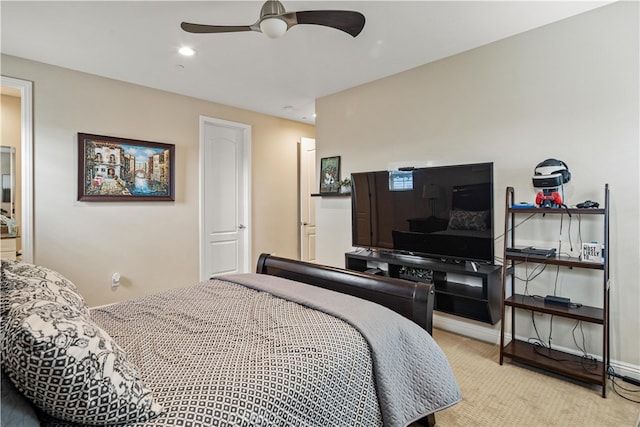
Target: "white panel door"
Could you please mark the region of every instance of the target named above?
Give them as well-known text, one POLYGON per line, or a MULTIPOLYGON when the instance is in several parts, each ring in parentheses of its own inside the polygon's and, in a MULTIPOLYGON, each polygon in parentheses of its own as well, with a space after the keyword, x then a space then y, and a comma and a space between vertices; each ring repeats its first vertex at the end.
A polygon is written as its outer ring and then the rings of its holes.
POLYGON ((205 280, 213 276, 227 274, 249 272, 250 255, 249 204, 249 162, 250 127, 247 125, 209 118, 201 117, 201 235, 201 280, 205 280))
POLYGON ((301 138, 300 145, 300 217, 301 221, 300 226, 300 256, 301 260, 309 262, 315 262, 316 258, 316 213, 315 198, 310 195, 318 192, 316 181, 316 163, 315 140, 308 138, 301 138))

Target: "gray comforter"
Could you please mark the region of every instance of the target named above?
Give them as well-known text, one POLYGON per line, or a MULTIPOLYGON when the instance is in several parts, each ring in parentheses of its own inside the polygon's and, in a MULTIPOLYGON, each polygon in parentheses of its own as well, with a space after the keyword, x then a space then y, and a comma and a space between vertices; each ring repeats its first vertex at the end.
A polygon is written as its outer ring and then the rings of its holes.
MULTIPOLYGON (((244 274, 225 277, 187 288, 173 290, 93 310, 91 315, 124 349, 166 412, 143 426, 405 426, 417 419, 460 401, 460 392, 445 356, 429 335, 415 324, 383 307, 357 298, 272 276, 244 274)), ((66 425, 51 421, 50 426, 66 425)))
POLYGON ((296 283, 278 277, 258 275, 226 276, 226 279, 288 299, 333 315, 344 320, 356 328, 368 340, 374 363, 374 372, 379 400, 385 426, 404 426, 414 421, 458 402, 462 397, 446 356, 428 333, 414 323, 386 308, 368 301, 313 286, 296 283))

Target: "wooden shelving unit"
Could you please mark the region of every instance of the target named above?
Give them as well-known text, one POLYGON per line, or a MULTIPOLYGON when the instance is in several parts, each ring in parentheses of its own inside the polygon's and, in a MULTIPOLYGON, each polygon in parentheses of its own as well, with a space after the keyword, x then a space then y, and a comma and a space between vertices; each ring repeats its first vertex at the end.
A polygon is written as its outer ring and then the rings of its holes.
POLYGON ((609 365, 609 265, 610 261, 609 248, 609 215, 610 197, 608 185, 605 185, 605 199, 604 208, 577 209, 551 208, 525 208, 513 207, 515 199, 513 187, 507 187, 505 206, 505 246, 502 274, 502 292, 500 364, 507 358, 588 383, 602 386, 602 397, 606 397, 607 369, 609 365), (568 213, 578 215, 594 215, 603 217, 603 262, 587 262, 564 256, 548 257, 534 257, 525 254, 508 253, 507 248, 515 246, 515 217, 520 214, 530 214, 559 215, 568 213), (545 303, 544 299, 517 293, 515 279, 516 264, 523 262, 533 262, 566 267, 570 269, 589 269, 602 271, 603 276, 602 295, 602 307, 575 305, 566 306, 545 303), (602 325, 603 329, 602 361, 592 361, 576 355, 516 339, 516 310, 524 310, 541 313, 602 325), (507 343, 505 337, 506 307, 511 307, 511 340, 507 343), (507 297, 507 280, 510 280, 511 296, 507 297))

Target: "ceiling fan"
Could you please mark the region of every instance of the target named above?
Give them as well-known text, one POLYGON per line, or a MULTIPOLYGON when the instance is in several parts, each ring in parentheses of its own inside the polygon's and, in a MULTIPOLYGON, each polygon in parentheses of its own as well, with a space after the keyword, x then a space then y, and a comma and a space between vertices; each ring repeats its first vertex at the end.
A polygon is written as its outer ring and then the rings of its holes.
POLYGON ((311 24, 331 27, 346 32, 355 38, 362 30, 366 21, 364 15, 359 12, 342 10, 317 10, 309 11, 287 12, 281 2, 276 0, 267 0, 262 7, 259 20, 250 25, 207 25, 182 22, 181 27, 184 31, 192 33, 219 33, 252 31, 261 32, 271 38, 281 37, 287 30, 296 25, 305 24, 311 24))

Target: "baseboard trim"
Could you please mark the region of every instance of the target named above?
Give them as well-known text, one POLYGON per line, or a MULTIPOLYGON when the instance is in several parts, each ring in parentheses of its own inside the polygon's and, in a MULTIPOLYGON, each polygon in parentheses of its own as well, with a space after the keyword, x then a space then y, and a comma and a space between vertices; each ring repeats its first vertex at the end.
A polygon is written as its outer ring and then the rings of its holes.
POLYGON ((499 324, 494 326, 471 320, 463 320, 456 316, 438 312, 434 312, 433 321, 433 327, 465 336, 493 344, 499 344, 500 340, 500 333, 499 324))
MULTIPOLYGON (((493 344, 499 345, 500 341, 500 324, 490 325, 475 321, 469 320, 439 312, 434 312, 433 321, 433 326, 436 328, 493 344)), ((631 377, 636 379, 640 379, 640 366, 632 365, 628 363, 615 360, 610 360, 611 367, 620 375, 631 377)), ((578 355, 582 354, 574 349, 558 346, 557 348, 562 351, 578 355)), ((505 332, 505 338, 511 340, 511 334, 505 332)), ((519 339, 527 339, 520 336, 519 339)), ((599 355, 594 356, 601 359, 599 355)))
POLYGON ((627 363, 618 361, 611 360, 611 365, 617 374, 618 374, 640 380, 640 367, 638 366, 631 365, 627 363))

